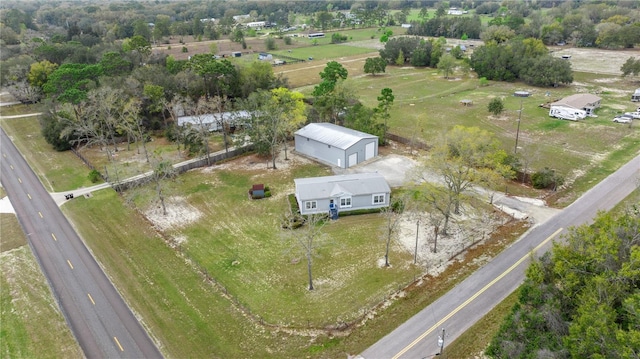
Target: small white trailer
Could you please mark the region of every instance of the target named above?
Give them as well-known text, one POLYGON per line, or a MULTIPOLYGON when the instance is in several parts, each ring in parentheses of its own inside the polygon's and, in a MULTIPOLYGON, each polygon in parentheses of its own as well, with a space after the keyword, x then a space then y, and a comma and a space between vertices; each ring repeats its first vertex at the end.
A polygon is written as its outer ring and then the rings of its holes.
POLYGON ((550 109, 549 116, 561 119, 575 121, 581 120, 587 117, 587 112, 584 110, 578 109, 562 106, 551 106, 550 109))

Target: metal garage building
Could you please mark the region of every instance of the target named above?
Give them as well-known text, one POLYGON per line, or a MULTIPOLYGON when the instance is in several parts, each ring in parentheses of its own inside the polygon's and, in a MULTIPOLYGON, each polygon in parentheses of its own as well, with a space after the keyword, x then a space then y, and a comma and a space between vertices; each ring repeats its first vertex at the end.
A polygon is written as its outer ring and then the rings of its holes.
POLYGON ((373 135, 351 129, 328 123, 312 123, 295 132, 295 150, 300 153, 330 165, 345 168, 351 167, 357 164, 372 158, 378 155, 378 137, 373 135))

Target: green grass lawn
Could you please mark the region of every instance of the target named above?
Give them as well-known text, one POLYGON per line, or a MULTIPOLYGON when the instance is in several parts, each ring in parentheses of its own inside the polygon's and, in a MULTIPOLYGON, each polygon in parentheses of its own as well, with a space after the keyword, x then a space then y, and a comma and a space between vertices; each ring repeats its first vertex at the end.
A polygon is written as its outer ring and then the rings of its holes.
POLYGON ((2 127, 12 139, 15 145, 26 158, 46 188, 50 191, 60 192, 93 185, 88 178, 89 168, 70 151, 58 152, 54 151, 41 135, 37 116, 25 118, 0 120, 2 127))
MULTIPOLYGON (((334 59, 341 57, 357 55, 369 53, 376 51, 369 48, 350 46, 348 44, 334 44, 322 46, 315 46, 295 48, 288 50, 278 50, 270 52, 277 58, 277 55, 283 55, 299 59, 308 60, 309 56, 316 60, 321 60, 334 59)), ((307 63, 313 65, 313 60, 307 63)))
MULTIPOLYGON (((445 79, 436 70, 389 66, 383 75, 362 77, 350 80, 365 104, 374 108, 381 90, 386 87, 391 88, 395 97, 389 123, 391 132, 408 138, 417 137, 428 144, 455 125, 477 126, 493 133, 502 143, 507 153, 513 153, 517 129, 520 105, 522 100, 522 113, 520 120, 518 151, 531 169, 553 168, 569 180, 584 177, 584 173, 592 171, 596 173, 602 171, 601 161, 612 155, 612 164, 605 169, 607 173, 629 160, 640 148, 640 126, 629 127, 613 123, 610 119, 622 109, 630 110, 627 92, 621 91, 608 93, 602 90, 612 84, 602 84, 602 79, 615 83, 618 79, 613 76, 576 74, 576 81, 591 81, 580 86, 589 92, 600 92, 604 105, 596 112, 599 117, 577 122, 559 120, 548 117, 548 110, 538 105, 552 102, 575 92, 574 87, 563 87, 555 89, 534 88, 521 83, 489 82, 489 86, 481 86, 476 78, 468 78, 458 74, 455 79, 445 79), (499 116, 491 116, 487 110, 487 105, 495 97, 502 98, 506 110, 499 116), (526 90, 533 94, 526 98, 513 97, 513 91, 526 90), (459 103, 464 99, 472 100, 474 105, 464 106, 459 103)), ((629 92, 634 84, 626 84, 629 92)), ((579 192, 584 191, 587 187, 579 187, 579 192)))
MULTIPOLYGON (((245 306, 269 323, 298 327, 302 326, 325 327, 340 321, 350 322, 362 314, 361 308, 371 307, 393 289, 412 280, 422 270, 411 265, 410 255, 395 247, 391 255, 399 265, 382 270, 377 262, 384 256, 384 241, 370 235, 381 231, 383 220, 380 215, 347 216, 323 227, 327 236, 314 259, 315 292, 307 291, 307 269, 304 255, 295 239, 296 231, 286 232, 280 225, 288 206, 286 196, 293 192, 293 177, 328 175, 327 169, 314 164, 284 170, 266 171, 262 168, 254 170, 233 169, 208 171, 191 171, 180 178, 168 192, 181 196, 202 215, 198 221, 180 228, 166 230, 165 235, 170 238, 182 238, 181 249, 197 266, 211 275, 245 306), (253 183, 263 183, 270 186, 273 196, 262 200, 249 200, 247 191, 253 183)), ((143 208, 148 205, 138 203, 143 208)))

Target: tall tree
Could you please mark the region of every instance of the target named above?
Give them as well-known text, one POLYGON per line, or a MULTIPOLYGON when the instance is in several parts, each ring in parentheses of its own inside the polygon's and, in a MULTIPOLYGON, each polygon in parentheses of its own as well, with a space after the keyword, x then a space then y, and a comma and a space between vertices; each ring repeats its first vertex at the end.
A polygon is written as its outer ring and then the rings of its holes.
POLYGON ((380 213, 384 220, 383 238, 385 242, 385 267, 390 267, 389 258, 389 254, 391 243, 394 239, 397 239, 401 217, 405 205, 403 197, 392 202, 390 206, 382 209, 380 213))
POLYGON ((364 67, 364 71, 365 73, 374 75, 374 76, 378 73, 384 73, 386 69, 387 63, 387 61, 381 57, 377 57, 373 58, 367 58, 365 61, 364 67))
POLYGON ((154 184, 155 190, 158 200, 161 204, 163 215, 167 216, 167 211, 165 202, 164 181, 176 177, 176 171, 171 162, 167 160, 160 159, 154 165, 153 171, 151 177, 151 179, 154 184))
POLYGON ((45 60, 31 64, 30 70, 27 76, 28 82, 33 86, 41 89, 47 81, 48 77, 58 68, 58 65, 45 60))
POLYGON ((335 61, 329 61, 323 71, 320 74, 321 80, 320 84, 316 85, 313 92, 313 96, 318 97, 333 91, 336 84, 340 79, 345 80, 348 75, 348 70, 339 63, 335 61))
POLYGON ((143 64, 151 54, 151 45, 149 41, 144 36, 136 35, 132 37, 124 40, 122 44, 122 50, 126 53, 132 54, 131 55, 134 60, 133 62, 137 67, 143 64))
POLYGON ((87 98, 87 92, 97 84, 97 80, 102 73, 102 67, 99 65, 93 65, 75 64, 71 63, 69 64, 64 64, 59 67, 49 75, 46 82, 43 86, 43 91, 48 95, 54 99, 61 102, 67 102, 76 104, 87 98))
POLYGON ((388 88, 382 88, 380 96, 377 97, 378 102, 378 106, 375 110, 376 114, 383 120, 383 135, 382 142, 386 144, 386 137, 388 126, 388 121, 390 118, 390 110, 393 104, 395 97, 394 97, 392 89, 388 88))
POLYGON ((279 148, 286 140, 288 134, 306 119, 303 114, 304 112, 303 96, 296 92, 292 92, 287 89, 280 88, 269 91, 261 90, 251 95, 243 104, 243 108, 250 113, 250 117, 246 132, 251 142, 258 153, 271 156, 272 168, 276 170, 276 161, 279 148))
POLYGON ((441 56, 439 61, 438 62, 437 67, 439 72, 443 73, 444 78, 447 79, 449 78, 449 75, 451 75, 456 66, 456 62, 454 57, 447 53, 441 56))
POLYGON ((640 283, 640 218, 637 213, 629 212, 617 218, 610 214, 599 213, 593 224, 572 229, 562 242, 554 243, 552 251, 533 261, 527 270, 525 281, 520 290, 518 301, 487 349, 487 354, 493 357, 539 357, 542 352, 547 357, 597 358, 636 358, 640 353, 640 294, 638 290, 640 283))
POLYGON ((455 126, 431 150, 430 157, 423 162, 424 166, 432 171, 439 177, 439 181, 449 193, 454 205, 453 211, 456 215, 460 211, 462 195, 475 184, 486 183, 492 184, 500 178, 511 178, 514 174, 509 166, 504 164, 507 156, 506 152, 502 149, 499 142, 488 131, 473 127, 455 126))
POLYGON ((304 224, 301 228, 293 229, 296 226, 290 225, 288 227, 291 231, 288 236, 295 239, 302 250, 307 262, 308 286, 309 291, 314 290, 312 270, 313 258, 317 249, 322 245, 326 238, 326 236, 323 230, 326 218, 326 214, 313 214, 308 216, 307 216, 304 224))

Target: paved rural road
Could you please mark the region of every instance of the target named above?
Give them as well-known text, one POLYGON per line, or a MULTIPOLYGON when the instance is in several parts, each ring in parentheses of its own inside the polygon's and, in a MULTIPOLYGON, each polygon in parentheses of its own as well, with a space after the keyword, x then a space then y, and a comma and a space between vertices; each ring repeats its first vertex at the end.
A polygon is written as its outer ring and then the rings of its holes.
POLYGON ((529 231, 519 240, 489 263, 473 274, 442 297, 427 307, 362 353, 358 356, 365 359, 412 358, 431 358, 441 351, 437 341, 444 331, 444 351, 446 355, 446 345, 454 340, 512 292, 522 283, 531 252, 541 253, 550 249, 552 242, 570 227, 590 223, 599 210, 609 210, 627 196, 640 185, 640 155, 632 160, 586 193, 571 205, 545 222, 529 231))
POLYGON ((2 155, 0 162, 0 180, 12 203, 22 227, 27 235, 29 243, 50 285, 68 323, 87 358, 162 358, 160 352, 74 230, 8 137, 4 131, 0 129, 0 147, 2 155))

